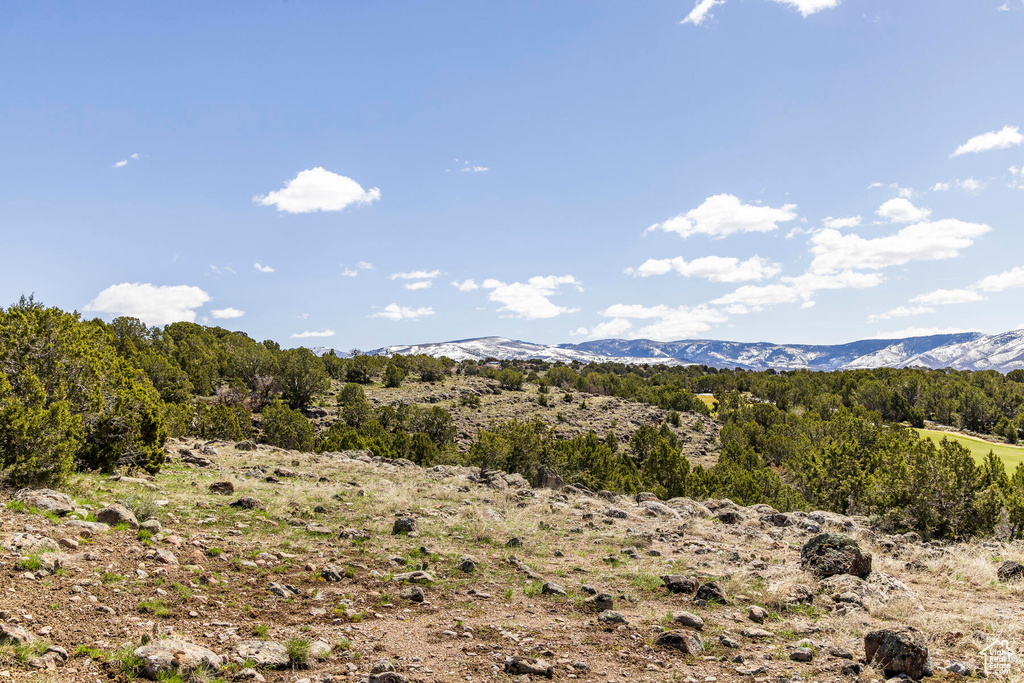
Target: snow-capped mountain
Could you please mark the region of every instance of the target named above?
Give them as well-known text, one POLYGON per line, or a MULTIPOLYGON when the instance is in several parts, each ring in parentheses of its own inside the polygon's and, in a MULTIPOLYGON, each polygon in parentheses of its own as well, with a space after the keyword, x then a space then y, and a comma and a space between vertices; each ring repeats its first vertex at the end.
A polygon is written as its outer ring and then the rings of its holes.
POLYGON ((815 345, 731 342, 711 340, 687 340, 668 342, 645 340, 600 340, 574 344, 544 345, 498 337, 487 337, 438 343, 384 347, 371 352, 378 355, 419 354, 446 356, 455 360, 512 359, 540 359, 550 361, 656 363, 676 365, 699 364, 725 368, 738 367, 751 370, 780 369, 840 370, 861 368, 917 366, 971 370, 994 369, 1003 372, 1024 367, 1024 329, 995 335, 976 333, 944 334, 892 340, 869 339, 838 345, 815 345))

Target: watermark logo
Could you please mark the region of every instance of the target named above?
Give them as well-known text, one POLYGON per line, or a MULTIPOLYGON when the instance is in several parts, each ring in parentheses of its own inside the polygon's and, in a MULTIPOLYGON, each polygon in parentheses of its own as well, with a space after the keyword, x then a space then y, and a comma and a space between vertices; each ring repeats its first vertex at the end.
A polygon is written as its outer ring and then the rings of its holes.
POLYGON ((1018 660, 1015 652, 1011 649, 1007 640, 1000 640, 996 639, 980 652, 983 658, 984 673, 987 677, 1010 678, 1013 666, 1018 660))

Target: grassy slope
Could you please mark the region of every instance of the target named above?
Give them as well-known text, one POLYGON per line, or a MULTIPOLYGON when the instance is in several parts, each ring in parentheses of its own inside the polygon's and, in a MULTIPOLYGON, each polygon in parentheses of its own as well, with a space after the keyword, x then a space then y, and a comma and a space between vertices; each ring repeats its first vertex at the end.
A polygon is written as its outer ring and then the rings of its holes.
POLYGON ((1024 448, 1005 444, 995 443, 976 438, 944 431, 921 429, 915 429, 918 433, 937 442, 944 437, 957 441, 969 449, 977 462, 980 463, 991 450, 1003 460, 1008 472, 1012 472, 1024 459, 1024 448))

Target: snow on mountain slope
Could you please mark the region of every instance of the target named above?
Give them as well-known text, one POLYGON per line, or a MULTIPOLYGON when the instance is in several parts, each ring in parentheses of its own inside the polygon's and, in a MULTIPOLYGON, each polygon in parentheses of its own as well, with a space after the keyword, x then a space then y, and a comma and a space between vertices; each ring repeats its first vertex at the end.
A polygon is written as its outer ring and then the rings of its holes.
POLYGON ((450 357, 455 360, 514 359, 540 359, 552 362, 612 362, 680 365, 699 364, 727 368, 739 367, 752 370, 775 369, 809 369, 826 371, 861 368, 923 366, 935 368, 949 367, 968 370, 993 369, 1003 372, 1024 367, 1024 329, 995 335, 968 333, 937 335, 891 340, 870 339, 838 345, 812 345, 732 342, 712 340, 687 340, 668 342, 645 340, 600 340, 574 344, 543 345, 500 337, 488 337, 427 344, 387 346, 371 352, 378 355, 421 354, 450 357))

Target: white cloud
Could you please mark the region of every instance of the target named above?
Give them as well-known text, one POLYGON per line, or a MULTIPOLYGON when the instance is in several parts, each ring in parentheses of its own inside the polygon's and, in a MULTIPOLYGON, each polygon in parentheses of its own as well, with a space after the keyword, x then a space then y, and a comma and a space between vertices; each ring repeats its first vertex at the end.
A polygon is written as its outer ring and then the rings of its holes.
POLYGON ((976 287, 984 291, 993 292, 1000 292, 1012 289, 1024 287, 1024 266, 1019 266, 999 274, 986 277, 977 283, 976 287))
POLYGON ((888 332, 879 332, 872 336, 876 339, 899 339, 937 335, 944 334, 953 334, 977 331, 976 329, 949 327, 944 328, 936 327, 910 327, 899 330, 888 332))
POLYGON ((970 177, 964 180, 959 180, 948 182, 939 182, 932 186, 931 190, 937 192, 944 191, 948 191, 954 187, 970 193, 976 193, 987 186, 986 182, 970 177))
POLYGON ((939 289, 928 293, 923 294, 913 297, 910 301, 911 304, 918 304, 926 306, 945 305, 965 303, 971 303, 983 300, 983 297, 972 289, 939 289))
POLYGON ((666 259, 650 259, 630 272, 640 277, 659 275, 674 271, 682 276, 704 278, 713 282, 733 282, 758 281, 772 277, 781 271, 780 266, 758 256, 752 257, 742 262, 736 257, 705 256, 688 262, 681 257, 666 259))
POLYGON ((372 263, 365 261, 359 261, 357 264, 357 268, 361 270, 371 270, 375 268, 372 263))
POLYGON ((584 290, 576 278, 570 275, 563 276, 534 276, 525 283, 516 282, 507 284, 494 279, 487 279, 482 284, 482 288, 492 290, 488 296, 489 300, 503 305, 497 311, 509 313, 513 317, 532 319, 552 318, 565 313, 575 312, 580 309, 558 306, 549 299, 563 285, 575 287, 580 293, 584 290))
POLYGON ((796 205, 787 204, 777 208, 742 203, 739 198, 728 194, 719 194, 707 198, 699 207, 678 215, 664 222, 652 225, 647 231, 659 230, 677 233, 685 238, 695 234, 705 234, 717 239, 735 233, 760 232, 770 232, 778 229, 778 223, 791 221, 797 218, 796 205))
POLYGON ((589 333, 589 329, 586 327, 579 327, 575 329, 570 331, 569 332, 569 336, 573 337, 578 336, 584 336, 589 333))
POLYGON ((713 300, 709 303, 717 305, 738 307, 729 312, 742 313, 761 310, 765 307, 785 303, 793 303, 801 299, 801 295, 797 288, 787 285, 773 284, 761 286, 747 285, 740 287, 733 292, 713 300))
POLYGON ((840 0, 772 0, 775 2, 788 5, 794 8, 798 11, 805 17, 823 10, 835 8, 840 4, 840 0))
POLYGON ((907 223, 921 221, 927 218, 931 213, 930 209, 915 207, 908 199, 900 197, 889 200, 882 204, 876 213, 881 217, 888 219, 893 222, 900 222, 907 223))
POLYGON ((450 283, 461 292, 470 292, 479 289, 479 285, 472 279, 467 279, 461 282, 457 280, 450 283))
POLYGON ((1024 189, 1024 166, 1012 166, 1008 168, 1011 175, 1011 182, 1009 186, 1020 189, 1024 189))
POLYGON ((253 196, 253 202, 263 206, 276 206, 279 211, 290 213, 306 213, 320 211, 339 211, 352 204, 367 204, 380 199, 381 194, 378 188, 365 190, 353 179, 330 172, 321 167, 317 167, 299 172, 296 177, 286 183, 284 188, 262 195, 253 196))
POLYGON ((697 0, 696 4, 689 14, 680 23, 684 24, 689 23, 700 26, 704 21, 713 17, 710 11, 714 6, 724 4, 726 0, 697 0))
POLYGON ((222 319, 233 319, 241 317, 245 315, 244 311, 231 307, 228 308, 211 310, 210 314, 213 318, 222 319))
POLYGON ((868 316, 868 322, 874 322, 896 318, 901 318, 930 313, 934 313, 935 309, 924 306, 909 307, 905 306, 901 306, 883 313, 877 314, 872 314, 868 316))
POLYGON ((461 168, 461 172, 470 172, 477 173, 486 172, 490 169, 486 166, 474 165, 469 165, 461 168))
POLYGON ((295 333, 289 336, 294 339, 315 338, 321 338, 335 336, 336 333, 333 330, 327 329, 319 331, 304 331, 300 333, 295 333))
POLYGON ((173 322, 182 321, 193 322, 196 317, 196 310, 211 299, 210 295, 198 287, 182 285, 174 286, 159 286, 148 283, 121 283, 106 288, 84 307, 83 311, 134 317, 149 325, 163 325, 173 322))
POLYGON ((677 308, 661 305, 650 307, 639 305, 615 304, 601 312, 601 315, 613 319, 592 328, 591 337, 614 336, 625 334, 630 338, 647 338, 659 340, 670 340, 686 338, 710 330, 712 324, 728 321, 727 316, 722 312, 704 305, 693 307, 681 306, 677 308), (634 330, 630 321, 635 319, 656 321, 634 330))
POLYGON ((122 168, 128 165, 130 161, 136 161, 140 159, 140 154, 136 153, 133 153, 126 159, 115 162, 112 166, 114 168, 122 168))
POLYGON ((272 273, 276 270, 273 267, 262 264, 258 261, 254 263, 254 270, 264 273, 272 273))
POLYGON ((951 157, 956 157, 964 154, 975 153, 1008 148, 1019 145, 1024 141, 1024 137, 1017 126, 1006 125, 1001 130, 984 133, 971 138, 955 150, 951 157))
POLYGON ((808 298, 818 291, 823 290, 856 289, 865 289, 877 286, 884 281, 884 277, 879 273, 864 273, 851 270, 844 270, 834 273, 807 272, 799 276, 788 276, 780 279, 792 286, 804 299, 808 298))
POLYGON ((353 269, 348 268, 344 268, 340 274, 344 277, 354 277, 358 276, 358 271, 353 269))
POLYGON ((954 219, 945 219, 936 221, 924 221, 904 228, 892 235, 868 240, 855 234, 843 234, 835 230, 820 230, 811 236, 812 250, 815 256, 810 270, 816 273, 829 273, 852 269, 878 269, 905 264, 912 261, 949 259, 959 256, 961 250, 971 246, 976 238, 990 231, 988 225, 964 222, 954 219))
POLYGON ((836 218, 830 217, 825 218, 822 223, 825 228, 838 229, 843 229, 857 227, 862 223, 863 219, 860 215, 856 216, 836 218))
POLYGON ((394 321, 407 320, 415 320, 424 317, 434 315, 433 307, 422 307, 414 308, 401 306, 396 303, 391 303, 382 310, 369 316, 376 318, 383 318, 394 321))
POLYGON ((401 273, 392 273, 389 277, 390 280, 402 279, 403 280, 417 280, 432 279, 438 277, 442 272, 438 270, 426 271, 421 269, 420 271, 416 271, 401 273))
POLYGON ((405 284, 404 287, 408 290, 419 290, 428 289, 432 287, 432 281, 428 280, 424 280, 405 284))

